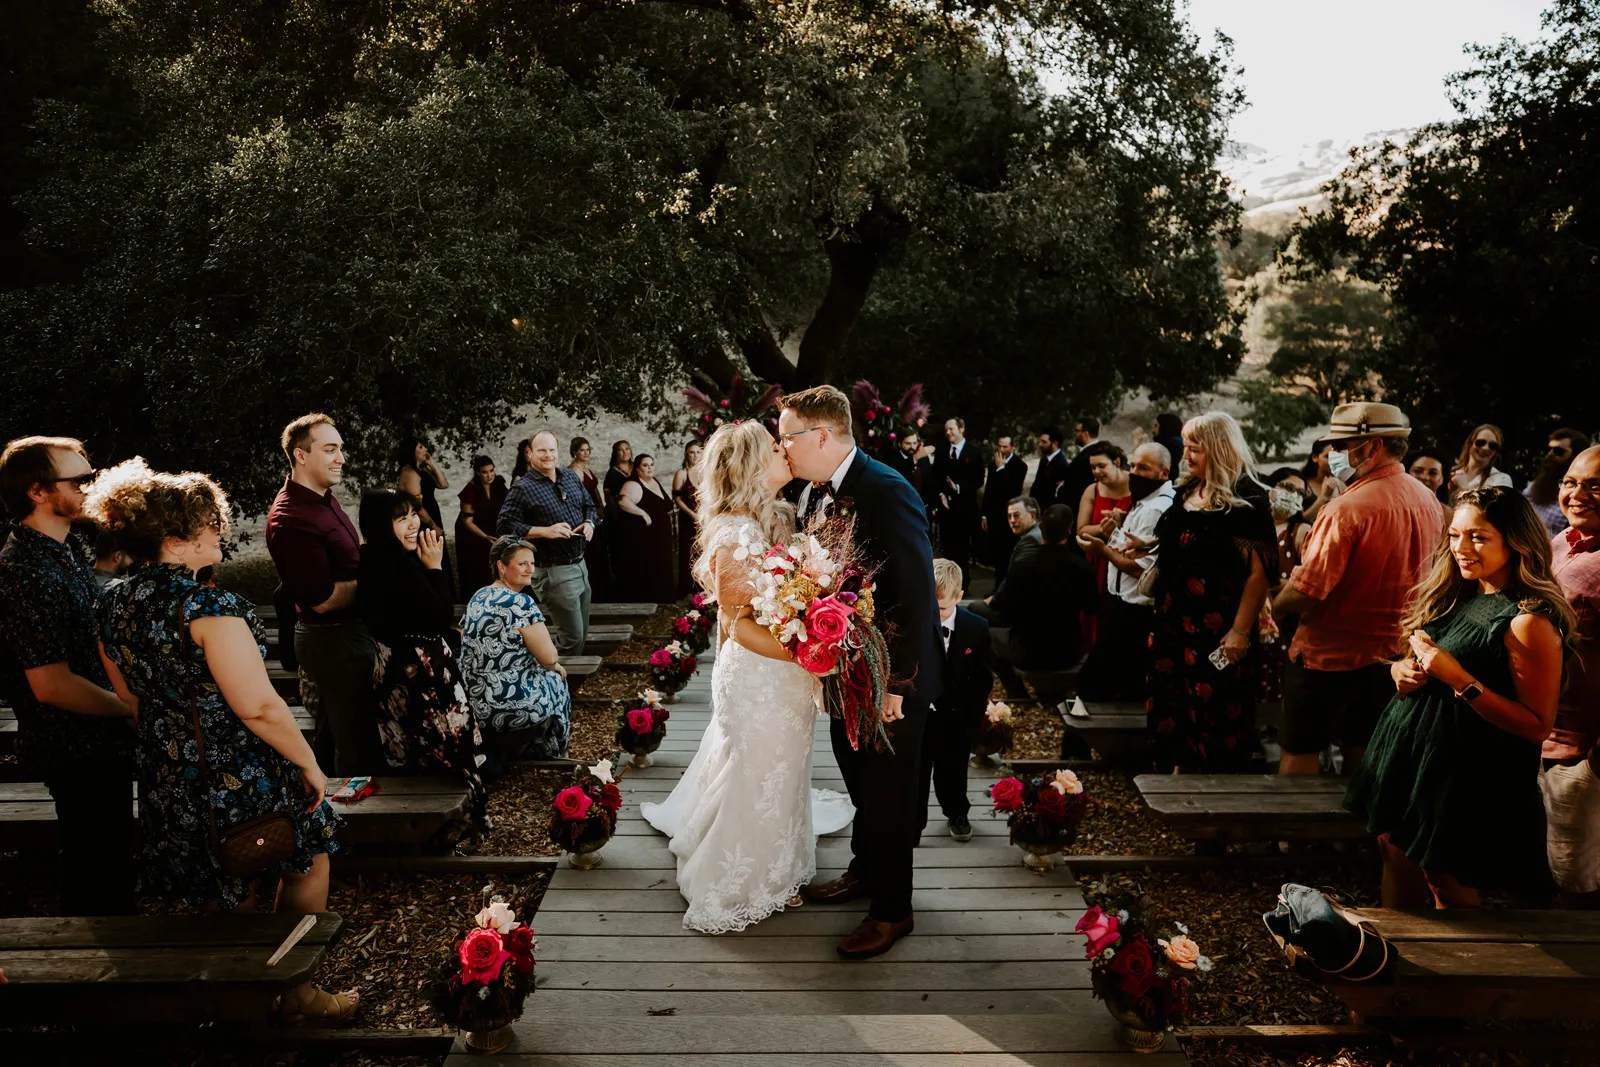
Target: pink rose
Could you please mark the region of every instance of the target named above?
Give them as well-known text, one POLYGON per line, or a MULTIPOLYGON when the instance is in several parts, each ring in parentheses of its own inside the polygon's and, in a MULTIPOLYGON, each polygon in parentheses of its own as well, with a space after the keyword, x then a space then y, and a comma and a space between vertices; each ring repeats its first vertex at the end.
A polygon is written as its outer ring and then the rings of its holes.
POLYGON ((1121 939, 1118 930, 1119 921, 1117 917, 1106 913, 1097 907, 1091 907, 1077 923, 1075 929, 1087 937, 1087 945, 1086 958, 1092 958, 1121 939))
POLYGON ((511 955, 505 950, 500 933, 492 929, 475 929, 469 933, 458 949, 462 968, 461 979, 464 984, 485 984, 499 977, 502 968, 511 955))
POLYGON ((647 735, 654 730, 654 718, 649 709, 634 709, 626 712, 626 720, 629 728, 638 735, 647 735))
POLYGON ((805 615, 805 623, 810 641, 834 645, 843 640, 850 629, 850 617, 855 610, 832 596, 813 599, 805 615))
POLYGON ((800 643, 795 653, 797 663, 810 673, 824 675, 834 670, 837 665, 838 652, 837 647, 813 640, 800 643))
POLYGON ((556 794, 553 805, 564 820, 580 820, 585 818, 593 802, 580 786, 569 786, 556 794))
POLYGON ((1012 811, 1022 806, 1023 783, 1015 777, 1008 777, 997 781, 991 788, 990 794, 995 811, 1012 811))
POLYGON ((673 625, 676 632, 687 635, 693 629, 693 622, 686 615, 675 619, 673 625))
POLYGON ((664 649, 659 649, 652 653, 649 661, 651 666, 656 667, 665 667, 670 665, 671 661, 671 655, 664 649))

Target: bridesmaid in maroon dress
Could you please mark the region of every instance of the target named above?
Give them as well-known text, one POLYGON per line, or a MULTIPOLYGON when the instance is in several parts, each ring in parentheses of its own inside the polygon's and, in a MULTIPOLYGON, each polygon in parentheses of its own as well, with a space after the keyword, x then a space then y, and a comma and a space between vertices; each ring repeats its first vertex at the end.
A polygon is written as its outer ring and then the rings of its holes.
POLYGON ((679 597, 689 596, 696 588, 691 572, 695 556, 695 543, 698 532, 697 524, 699 465, 703 449, 701 442, 691 442, 685 448, 682 468, 674 474, 673 492, 678 528, 678 541, 677 592, 679 597))
POLYGON ((646 454, 634 458, 632 473, 622 486, 618 503, 620 531, 618 565, 618 595, 626 602, 669 603, 676 600, 676 574, 674 569, 670 495, 654 476, 654 459, 646 454))
MULTIPOLYGON (((589 539, 585 547, 585 560, 588 569, 592 602, 605 602, 613 600, 610 567, 604 536, 598 535, 589 539)), ((599 481, 588 465, 593 451, 590 443, 585 437, 577 436, 571 440, 570 453, 572 460, 568 468, 578 474, 585 489, 594 501, 598 514, 605 516, 606 511, 599 481)))

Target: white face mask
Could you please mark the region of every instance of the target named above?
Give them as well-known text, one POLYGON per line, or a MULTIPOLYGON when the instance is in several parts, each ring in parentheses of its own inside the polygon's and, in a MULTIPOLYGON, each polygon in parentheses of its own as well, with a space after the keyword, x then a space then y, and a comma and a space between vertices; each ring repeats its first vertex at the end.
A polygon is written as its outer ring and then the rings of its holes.
POLYGON ((1342 481, 1346 480, 1353 470, 1349 457, 1348 451, 1333 450, 1328 453, 1328 463, 1330 474, 1342 481))
POLYGON ((1272 509, 1275 513, 1285 516, 1293 515, 1304 507, 1304 502, 1301 494, 1297 490, 1275 487, 1270 490, 1269 496, 1272 509))

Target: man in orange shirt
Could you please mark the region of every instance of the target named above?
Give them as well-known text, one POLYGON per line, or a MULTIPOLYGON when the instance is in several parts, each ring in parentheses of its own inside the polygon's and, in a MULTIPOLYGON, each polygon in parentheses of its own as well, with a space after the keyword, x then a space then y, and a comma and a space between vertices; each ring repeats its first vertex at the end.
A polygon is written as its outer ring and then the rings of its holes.
POLYGON ((1405 649, 1407 635, 1400 628, 1407 598, 1422 577, 1443 534, 1442 512, 1434 496, 1402 466, 1410 433, 1409 419, 1394 405, 1366 402, 1338 406, 1332 417, 1330 468, 1348 487, 1322 507, 1306 543, 1302 560, 1272 605, 1277 617, 1299 614, 1301 621, 1290 649, 1284 684, 1285 733, 1279 774, 1316 774, 1321 751, 1335 741, 1342 747, 1346 775, 1355 769, 1379 716, 1395 692, 1387 665, 1405 649))

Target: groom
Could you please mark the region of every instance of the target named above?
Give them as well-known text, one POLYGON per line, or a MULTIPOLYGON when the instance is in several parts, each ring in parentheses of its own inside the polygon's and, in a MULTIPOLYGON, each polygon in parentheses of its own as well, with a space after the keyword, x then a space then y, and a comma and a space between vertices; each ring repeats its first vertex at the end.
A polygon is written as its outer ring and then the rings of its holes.
POLYGON ((802 526, 817 514, 853 518, 855 538, 867 559, 878 566, 874 598, 878 625, 889 637, 891 690, 882 712, 893 751, 876 751, 864 737, 859 751, 851 750, 841 719, 831 721, 832 746, 856 812, 851 841, 853 858, 846 873, 835 880, 806 887, 807 898, 825 904, 871 897, 867 918, 837 946, 839 954, 858 960, 883 954, 912 929, 912 865, 928 798, 919 770, 923 730, 929 707, 940 693, 942 662, 939 617, 926 512, 919 495, 901 475, 856 449, 848 397, 833 386, 819 386, 780 399, 779 442, 796 477, 784 494, 795 503, 802 526))

